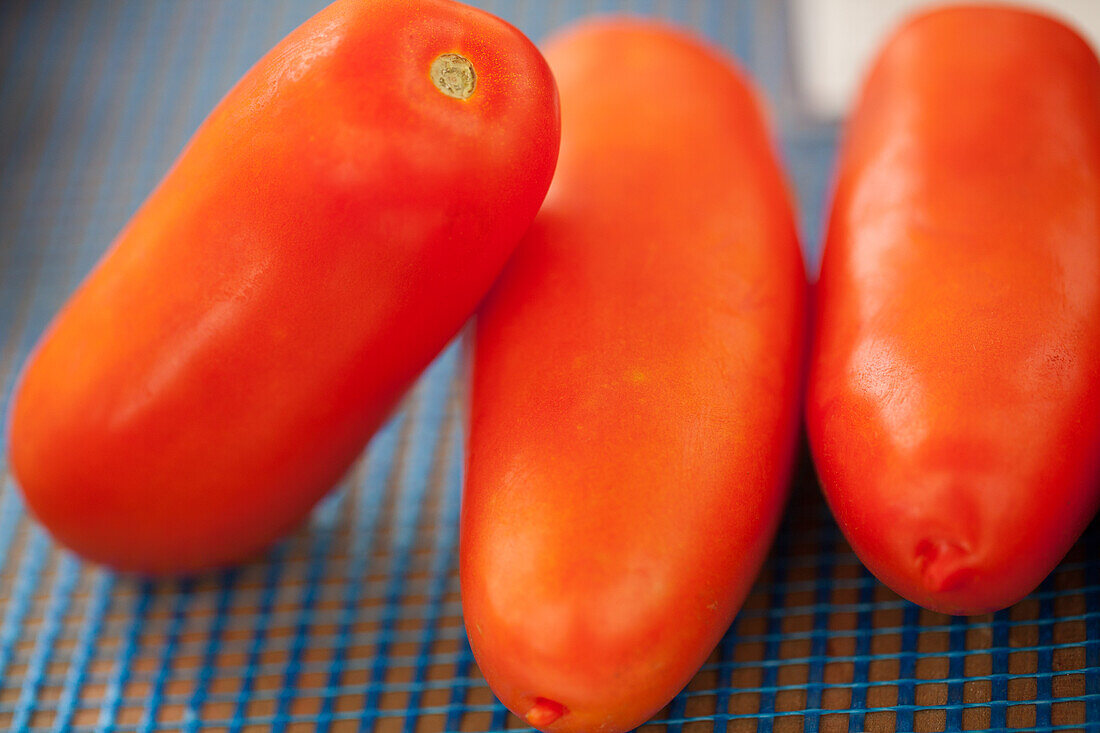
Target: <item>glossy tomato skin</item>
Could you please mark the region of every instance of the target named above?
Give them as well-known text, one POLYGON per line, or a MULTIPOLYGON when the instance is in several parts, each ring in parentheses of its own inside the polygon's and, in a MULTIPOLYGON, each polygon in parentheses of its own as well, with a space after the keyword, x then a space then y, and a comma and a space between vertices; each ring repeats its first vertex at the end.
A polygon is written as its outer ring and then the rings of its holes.
POLYGON ((1097 510, 1097 447, 1100 443, 1100 65, 1085 42, 1062 24, 1030 12, 991 8, 961 8, 928 13, 906 24, 885 47, 871 72, 847 132, 817 295, 807 417, 812 449, 828 501, 848 539, 868 568, 895 591, 927 608, 971 615, 1006 607, 1031 591, 1060 560, 1097 510))
POLYGON ((46 332, 23 373, 11 413, 10 460, 31 510, 62 543, 91 559, 126 570, 154 573, 201 570, 246 558, 295 525, 344 472, 407 386, 471 314, 535 215, 552 176, 560 134, 556 89, 545 61, 527 38, 497 18, 447 0, 339 0, 293 32, 248 72, 201 126, 174 166, 46 332), (477 85, 468 99, 445 95, 433 82, 430 66, 439 55, 459 53, 473 64, 477 85))
POLYGON ((563 94, 563 137, 558 169, 543 209, 478 314, 474 348, 467 480, 461 521, 460 562, 465 621, 473 652, 492 689, 510 709, 547 731, 626 731, 647 720, 686 684, 727 629, 765 557, 784 503, 798 415, 806 281, 788 196, 754 94, 724 57, 670 27, 610 18, 578 25, 543 48, 563 94))

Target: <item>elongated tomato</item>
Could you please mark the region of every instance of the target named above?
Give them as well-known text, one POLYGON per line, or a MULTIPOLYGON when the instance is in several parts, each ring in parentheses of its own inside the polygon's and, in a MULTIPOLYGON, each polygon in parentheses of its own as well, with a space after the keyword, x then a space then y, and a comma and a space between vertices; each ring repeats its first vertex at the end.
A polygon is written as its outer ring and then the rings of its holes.
POLYGON ((987 7, 941 10, 911 20, 888 43, 871 72, 847 133, 820 280, 808 403, 808 427, 816 462, 830 505, 853 547, 872 572, 903 596, 932 609, 963 615, 995 610, 1017 601, 1035 587, 1063 556, 1097 509, 1100 432, 1100 64, 1085 42, 1062 24, 1030 12, 987 7))
POLYGON ((759 570, 784 503, 797 421, 804 324, 805 276, 788 198, 754 94, 724 57, 668 27, 614 19, 583 23, 545 48, 563 97, 562 155, 546 203, 477 317, 466 488, 461 528, 461 574, 465 621, 474 653, 492 689, 506 705, 539 729, 557 731, 624 731, 644 722, 685 685, 726 630, 759 570))
POLYGON ((488 14, 445 0, 339 0, 293 32, 255 66, 213 111, 174 166, 50 327, 24 371, 11 414, 10 458, 30 508, 60 541, 88 557, 123 569, 152 572, 189 571, 241 560, 293 526, 342 474, 407 386, 472 313, 535 215, 552 177, 559 137, 556 88, 544 59, 520 32, 488 14))

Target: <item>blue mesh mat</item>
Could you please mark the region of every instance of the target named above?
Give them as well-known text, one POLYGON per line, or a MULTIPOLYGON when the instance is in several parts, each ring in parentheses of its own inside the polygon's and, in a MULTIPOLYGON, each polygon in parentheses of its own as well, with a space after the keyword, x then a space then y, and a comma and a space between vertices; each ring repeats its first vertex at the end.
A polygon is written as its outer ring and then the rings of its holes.
MULTIPOLYGON (((308 525, 252 564, 190 582, 139 582, 86 565, 58 549, 27 516, 4 463, 0 465, 0 728, 40 731, 264 730, 499 731, 524 728, 491 695, 470 654, 461 622, 455 558, 463 444, 457 344, 434 364, 332 497, 319 506, 308 525)), ((688 688, 644 728, 655 731, 779 731, 1100 730, 1100 532, 1094 525, 1039 590, 1009 611, 964 620, 924 611, 886 590, 861 568, 819 499, 812 472, 804 458, 792 504, 768 564, 734 625, 688 688)), ((189 135, 234 81, 270 46, 323 5, 324 0, 5 1, 0 7, 0 408, 6 408, 18 367, 49 318, 169 166, 189 135)), ((801 117, 787 63, 784 3, 710 0, 502 0, 481 3, 536 38, 586 12, 620 10, 663 16, 697 28, 752 69, 769 96, 799 200, 808 259, 815 260, 837 130, 801 117)))

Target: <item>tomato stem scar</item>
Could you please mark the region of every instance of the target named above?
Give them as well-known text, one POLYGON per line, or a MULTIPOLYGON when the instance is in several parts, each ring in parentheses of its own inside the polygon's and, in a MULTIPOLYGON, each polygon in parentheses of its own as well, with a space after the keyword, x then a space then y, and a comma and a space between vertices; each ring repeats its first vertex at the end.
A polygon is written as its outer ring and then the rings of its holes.
POLYGON ((540 697, 535 699, 535 704, 529 709, 524 717, 527 723, 536 728, 543 728, 552 724, 568 711, 562 704, 545 698, 540 697))
POLYGON ((435 86, 445 95, 459 99, 466 99, 470 97, 476 88, 477 78, 472 62, 463 56, 453 53, 445 53, 435 58, 431 66, 430 75, 435 86))

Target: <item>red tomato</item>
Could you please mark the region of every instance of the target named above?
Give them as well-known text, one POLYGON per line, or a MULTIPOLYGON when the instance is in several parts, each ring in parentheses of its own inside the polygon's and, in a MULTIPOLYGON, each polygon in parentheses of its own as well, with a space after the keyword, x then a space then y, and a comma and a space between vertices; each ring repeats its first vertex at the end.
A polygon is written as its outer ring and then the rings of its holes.
POLYGON ((1097 509, 1100 432, 1100 64, 1085 42, 1066 26, 1031 12, 989 7, 942 10, 918 17, 899 30, 877 59, 847 133, 820 280, 808 403, 808 430, 825 493, 842 529, 868 568, 895 591, 928 608, 961 615, 1004 608, 1032 590, 1063 556, 1097 509))
POLYGON ((23 373, 11 417, 10 459, 30 508, 58 540, 87 557, 126 570, 152 572, 191 571, 243 559, 294 526, 343 473, 408 385, 470 315, 532 220, 552 178, 559 138, 557 99, 552 76, 537 49, 514 28, 487 14, 447 0, 339 0, 293 32, 257 64, 212 112, 166 177, 47 331, 23 373))
POLYGON ((652 716, 689 681, 729 625, 764 559, 784 502, 797 425, 806 282, 790 204, 754 94, 723 56, 670 28, 621 19, 585 23, 549 44, 546 52, 563 96, 563 141, 559 165, 544 207, 478 315, 473 369, 467 479, 461 529, 461 574, 465 620, 473 651, 491 687, 506 705, 537 728, 552 731, 626 731, 652 716))

